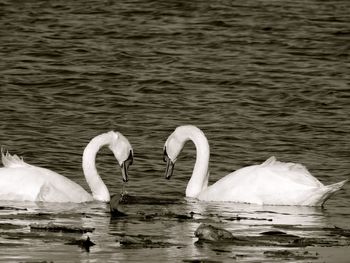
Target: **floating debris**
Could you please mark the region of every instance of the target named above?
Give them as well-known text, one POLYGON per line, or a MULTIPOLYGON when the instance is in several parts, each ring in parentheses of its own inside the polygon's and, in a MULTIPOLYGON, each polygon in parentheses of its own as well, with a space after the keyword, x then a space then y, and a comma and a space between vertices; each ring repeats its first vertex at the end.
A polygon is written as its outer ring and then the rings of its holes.
POLYGON ((288 234, 284 232, 276 230, 271 230, 273 231, 268 231, 260 233, 260 235, 273 236, 284 237, 299 238, 299 236, 288 234))
POLYGON ((9 210, 22 211, 26 211, 29 209, 25 208, 10 207, 8 206, 0 206, 0 210, 9 210))
POLYGON ((95 243, 90 240, 90 237, 85 238, 87 239, 78 239, 65 243, 68 245, 77 245, 82 248, 86 250, 88 252, 90 251, 90 247, 95 245, 95 243))
POLYGON ((161 248, 170 247, 174 246, 181 247, 181 245, 165 242, 159 241, 151 241, 153 240, 149 239, 153 237, 149 237, 138 235, 140 236, 124 236, 119 240, 120 245, 124 248, 138 249, 141 248, 161 248))
POLYGON ((158 213, 153 213, 147 214, 143 212, 138 212, 138 215, 140 215, 143 217, 139 220, 146 220, 144 221, 152 220, 156 218, 162 220, 166 219, 169 220, 175 219, 180 222, 182 222, 188 220, 195 220, 193 216, 194 216, 195 213, 194 212, 190 212, 189 215, 183 214, 178 214, 168 211, 164 211, 166 212, 158 213))
POLYGON ((207 259, 187 259, 183 260, 183 262, 188 263, 220 263, 223 261, 218 261, 207 259))
POLYGON ((199 241, 212 241, 216 242, 217 241, 231 241, 236 239, 232 234, 232 233, 222 228, 211 226, 213 225, 201 224, 197 229, 195 232, 195 236, 199 238, 199 241))
POLYGON ((273 221, 273 220, 268 218, 264 218, 248 217, 237 216, 235 217, 226 218, 226 220, 231 221, 249 220, 260 221, 273 221))
POLYGON ((82 233, 93 232, 94 230, 94 228, 82 227, 74 226, 58 225, 51 222, 47 224, 39 224, 35 223, 30 225, 31 230, 37 230, 54 232, 58 232, 75 233, 82 233))
POLYGON ((127 193, 128 192, 122 192, 120 196, 114 195, 111 197, 111 201, 115 196, 115 198, 119 198, 118 203, 121 204, 141 204, 156 205, 175 204, 180 202, 181 201, 180 199, 160 198, 153 197, 149 196, 132 196, 127 193))
POLYGON ((279 258, 288 259, 300 260, 311 259, 318 259, 318 253, 313 254, 308 251, 304 251, 288 250, 276 250, 270 251, 264 251, 264 255, 267 257, 279 258))
MULTIPOLYGON (((350 246, 350 239, 338 238, 344 233, 340 229, 334 231, 340 231, 337 235, 332 238, 326 239, 323 237, 313 238, 315 237, 302 237, 277 230, 267 231, 261 233, 257 236, 235 236, 230 232, 222 228, 211 226, 213 225, 201 224, 195 232, 195 236, 199 238, 198 239, 197 244, 208 243, 227 246, 227 245, 246 246, 255 246, 259 245, 266 246, 292 247, 296 248, 297 247, 322 246, 336 246, 343 245, 350 246)), ((333 230, 338 228, 332 228, 333 230)), ((218 249, 217 247, 212 249, 218 249)), ((219 249, 224 249, 220 247, 219 249)))
POLYGON ((190 220, 193 219, 193 215, 196 214, 192 211, 191 210, 190 215, 185 215, 181 214, 173 216, 176 218, 180 221, 186 220, 190 220))

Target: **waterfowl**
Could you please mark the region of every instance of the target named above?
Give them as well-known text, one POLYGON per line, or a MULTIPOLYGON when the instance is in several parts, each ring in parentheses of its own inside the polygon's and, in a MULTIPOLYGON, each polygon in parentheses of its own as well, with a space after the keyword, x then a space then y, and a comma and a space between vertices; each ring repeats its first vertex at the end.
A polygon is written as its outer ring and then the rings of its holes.
POLYGON ((164 146, 164 159, 167 163, 166 172, 166 178, 168 179, 172 176, 175 162, 186 142, 190 140, 195 144, 196 150, 196 160, 191 178, 187 184, 186 193, 186 197, 190 197, 205 201, 225 201, 266 205, 289 205, 312 206, 323 206, 326 200, 343 187, 348 180, 326 186, 313 176, 309 172, 303 165, 295 163, 288 163, 277 161, 276 157, 271 157, 261 164, 244 167, 229 174, 222 178, 212 185, 208 186, 209 171, 208 167, 210 151, 208 142, 203 132, 197 127, 190 125, 178 126, 173 133, 167 139, 164 146))
POLYGON ((96 155, 102 146, 107 145, 114 155, 122 169, 122 173, 123 181, 128 181, 128 176, 127 172, 130 164, 132 164, 133 156, 133 150, 128 140, 119 132, 110 131, 99 135, 93 138, 88 144, 83 152, 82 165, 85 178, 91 190, 91 194, 87 192, 84 188, 66 177, 51 170, 26 163, 23 159, 17 156, 2 152, 2 160, 4 167, 0 168, 0 200, 23 201, 46 202, 72 202, 76 203, 87 202, 95 200, 103 202, 110 202, 110 195, 108 189, 102 180, 96 169, 95 162, 96 155))

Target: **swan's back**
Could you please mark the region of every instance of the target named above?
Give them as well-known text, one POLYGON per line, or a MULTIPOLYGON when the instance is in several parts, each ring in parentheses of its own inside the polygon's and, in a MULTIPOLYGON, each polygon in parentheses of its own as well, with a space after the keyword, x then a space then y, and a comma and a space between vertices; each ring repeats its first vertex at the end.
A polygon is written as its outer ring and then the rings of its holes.
POLYGON ((90 194, 89 194, 80 186, 67 178, 47 169, 33 166, 29 167, 0 168, 0 200, 27 201, 63 202, 84 202, 93 200, 90 194))
POLYGON ((2 161, 5 167, 0 168, 0 200, 25 201, 34 201, 57 202, 84 202, 93 200, 92 196, 88 193, 79 185, 65 177, 48 169, 35 166, 25 163, 22 158, 21 158, 16 155, 4 154, 2 152, 2 161))
POLYGON ((262 164, 245 167, 234 172, 226 176, 210 186, 197 197, 202 200, 219 201, 230 201, 248 203, 280 205, 322 205, 327 198, 341 187, 345 182, 333 187, 329 186, 324 186, 321 182, 311 175, 305 167, 299 164, 291 163, 285 163, 277 161, 275 157, 271 157, 262 164))
POLYGON ((263 169, 269 170, 283 177, 288 177, 288 179, 298 184, 299 184, 312 187, 322 187, 323 185, 318 179, 311 175, 311 174, 307 169, 306 167, 300 164, 288 162, 288 163, 278 161, 274 156, 272 156, 259 166, 263 169))
POLYGON ((45 177, 40 175, 40 170, 33 169, 33 167, 13 167, 11 168, 8 167, 4 168, 0 168, 0 200, 26 201, 36 201, 38 196, 40 192, 41 187, 45 184, 45 177))

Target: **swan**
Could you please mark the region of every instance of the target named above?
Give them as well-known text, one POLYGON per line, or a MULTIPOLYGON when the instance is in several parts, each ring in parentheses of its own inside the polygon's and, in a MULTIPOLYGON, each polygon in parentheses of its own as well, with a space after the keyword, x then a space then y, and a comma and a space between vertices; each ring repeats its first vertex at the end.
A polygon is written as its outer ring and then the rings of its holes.
POLYGON ((84 188, 67 178, 55 172, 48 169, 28 164, 21 158, 16 155, 12 155, 8 153, 1 152, 3 165, 0 169, 0 200, 19 201, 50 202, 72 202, 76 203, 87 202, 95 200, 103 202, 110 202, 110 195, 106 186, 103 182, 96 169, 95 162, 96 155, 101 147, 107 145, 114 155, 122 169, 122 175, 124 183, 128 180, 127 171, 133 160, 133 150, 128 140, 119 132, 110 131, 99 135, 95 137, 89 142, 84 151, 82 161, 82 165, 85 178, 91 190, 92 194, 88 193, 84 188))
POLYGON ((205 201, 226 201, 264 205, 289 205, 312 206, 322 206, 329 197, 337 191, 341 189, 348 180, 326 186, 310 174, 308 170, 301 164, 280 162, 275 157, 271 157, 261 164, 245 167, 231 173, 222 178, 212 185, 208 186, 209 171, 208 172, 209 156, 209 144, 203 132, 197 127, 190 125, 178 126, 173 133, 167 139, 164 146, 164 160, 167 164, 165 175, 169 180, 173 173, 174 165, 186 141, 191 140, 195 144, 196 150, 196 160, 191 178, 188 183, 186 190, 186 197, 194 198, 205 201))

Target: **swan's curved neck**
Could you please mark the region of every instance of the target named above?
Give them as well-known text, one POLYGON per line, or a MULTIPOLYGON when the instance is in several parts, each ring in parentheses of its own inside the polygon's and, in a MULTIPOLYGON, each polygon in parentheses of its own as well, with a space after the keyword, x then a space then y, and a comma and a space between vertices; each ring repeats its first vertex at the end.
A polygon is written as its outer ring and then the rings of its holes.
POLYGON ((110 201, 110 195, 108 189, 102 180, 100 176, 97 171, 95 163, 96 155, 102 146, 109 144, 111 140, 111 136, 107 133, 94 137, 86 147, 83 154, 83 164, 82 164, 85 177, 88 184, 91 190, 93 198, 96 200, 107 202, 110 201))
POLYGON ((208 184, 209 170, 208 172, 209 166, 209 158, 210 154, 209 145, 207 140, 203 132, 197 128, 195 129, 190 129, 188 133, 188 140, 192 140, 195 145, 196 149, 196 160, 191 178, 187 185, 186 192, 186 197, 197 197, 201 191, 207 188, 208 184))

